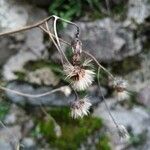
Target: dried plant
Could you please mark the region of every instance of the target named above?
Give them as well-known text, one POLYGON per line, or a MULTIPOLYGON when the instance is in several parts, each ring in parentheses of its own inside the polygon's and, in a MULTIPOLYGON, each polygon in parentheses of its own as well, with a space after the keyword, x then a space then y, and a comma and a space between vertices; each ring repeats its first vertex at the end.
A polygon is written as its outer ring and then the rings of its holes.
MULTIPOLYGON (((77 118, 82 117, 89 114, 89 109, 92 105, 89 99, 85 98, 79 96, 77 91, 81 91, 86 89, 91 86, 94 79, 96 73, 95 72, 91 66, 91 62, 93 61, 97 65, 98 71, 98 83, 100 92, 102 93, 99 78, 99 71, 100 69, 106 72, 108 76, 108 78, 110 78, 112 82, 112 86, 117 93, 118 97, 119 100, 126 99, 127 99, 129 95, 127 91, 127 82, 123 79, 114 77, 105 67, 101 65, 95 57, 87 51, 82 49, 82 42, 79 38, 80 32, 80 28, 74 23, 69 21, 53 15, 33 25, 27 26, 17 30, 9 32, 1 33, 0 36, 3 36, 27 30, 34 28, 39 28, 46 33, 49 37, 49 38, 54 44, 57 50, 60 55, 62 65, 65 76, 66 74, 66 79, 69 79, 70 83, 68 86, 63 87, 58 88, 48 92, 36 95, 34 95, 26 93, 22 93, 18 91, 6 88, 7 87, 0 86, 0 90, 1 89, 5 91, 15 93, 15 94, 27 97, 32 97, 36 98, 54 93, 60 91, 64 92, 65 95, 69 95, 71 91, 70 90, 72 87, 74 94, 75 92, 76 97, 74 101, 72 101, 70 106, 71 110, 71 116, 76 119, 77 118), (69 43, 58 37, 57 28, 57 20, 60 20, 76 27, 76 33, 74 39, 71 43, 69 43), (62 43, 64 43, 68 45, 72 50, 72 54, 71 61, 69 61, 69 60, 62 49, 61 44, 62 43), (48 22, 49 20, 53 20, 53 24, 54 34, 51 33, 50 28, 48 22), (87 59, 86 58, 83 62, 83 59, 85 55, 87 59), (69 85, 71 88, 68 87, 69 85)), ((115 125, 118 130, 119 136, 120 134, 122 138, 122 131, 112 115, 103 95, 102 96, 103 100, 110 116, 115 125)), ((126 134, 127 136, 127 132, 123 132, 126 134)))

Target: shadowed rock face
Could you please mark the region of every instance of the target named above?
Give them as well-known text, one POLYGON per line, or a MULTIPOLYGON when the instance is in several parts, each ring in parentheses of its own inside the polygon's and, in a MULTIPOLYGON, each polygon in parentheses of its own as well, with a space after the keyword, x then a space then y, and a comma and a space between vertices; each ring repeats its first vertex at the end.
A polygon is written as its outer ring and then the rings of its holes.
POLYGON ((145 19, 150 16, 150 5, 148 1, 149 0, 135 0, 137 1, 133 0, 129 0, 128 6, 128 10, 127 17, 129 19, 133 19, 136 23, 140 24, 144 23, 145 19))
MULTIPOLYGON (((31 24, 36 22, 46 17, 47 15, 46 11, 44 10, 31 5, 23 1, 17 0, 0 0, 0 32, 4 32, 12 30, 15 30, 24 26, 28 24, 31 24)), ((0 37, 0 65, 1 65, 6 62, 7 59, 18 51, 20 51, 24 46, 22 43, 25 39, 26 38, 26 43, 29 47, 35 51, 39 49, 43 49, 44 46, 41 44, 43 39, 42 36, 43 36, 42 33, 38 33, 38 36, 34 31, 37 29, 33 29, 30 33, 30 31, 27 32, 27 38, 24 36, 24 32, 21 34, 16 34, 12 36, 6 36, 0 37), (35 38, 36 36, 36 40, 35 38), (36 46, 35 44, 36 42, 36 46)))
MULTIPOLYGON (((83 49, 88 51, 94 55, 97 59, 102 61, 105 62, 109 62, 121 60, 129 56, 132 56, 140 52, 142 49, 141 43, 139 38, 135 39, 133 30, 129 28, 125 28, 122 22, 115 22, 109 18, 104 19, 91 22, 77 22, 81 30, 81 32, 80 37, 83 43, 83 49)), ((65 39, 70 39, 70 37, 74 37, 76 30, 74 27, 69 27, 71 28, 66 29, 63 35, 61 36, 65 39)))

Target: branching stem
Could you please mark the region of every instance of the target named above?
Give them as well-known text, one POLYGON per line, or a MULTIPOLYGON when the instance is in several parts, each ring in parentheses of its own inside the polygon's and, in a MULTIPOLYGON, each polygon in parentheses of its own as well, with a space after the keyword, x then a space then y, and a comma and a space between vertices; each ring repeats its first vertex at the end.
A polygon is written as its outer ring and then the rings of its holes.
POLYGON ((30 94, 24 93, 14 90, 4 87, 0 86, 0 90, 1 89, 5 91, 13 93, 21 96, 33 98, 37 98, 52 94, 53 93, 60 91, 61 91, 61 87, 47 92, 41 94, 37 94, 33 95, 35 94, 30 94))

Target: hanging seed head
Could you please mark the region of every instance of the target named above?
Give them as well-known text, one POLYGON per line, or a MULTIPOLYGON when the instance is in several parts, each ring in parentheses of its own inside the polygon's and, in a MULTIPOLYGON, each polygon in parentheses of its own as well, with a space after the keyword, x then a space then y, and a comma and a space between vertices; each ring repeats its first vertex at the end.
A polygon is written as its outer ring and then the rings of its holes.
POLYGON ((128 85, 127 81, 123 79, 120 77, 116 77, 113 81, 113 87, 115 88, 117 97, 119 101, 128 99, 129 97, 129 93, 127 90, 126 92, 128 85))
POLYGON ((82 42, 77 38, 75 38, 71 43, 73 52, 74 54, 78 53, 81 54, 82 52, 82 42))
POLYGON ((124 127, 126 126, 120 125, 118 127, 118 133, 120 137, 121 140, 127 140, 131 137, 130 136, 126 128, 124 127))
POLYGON ((126 90, 128 84, 126 80, 125 80, 120 77, 116 77, 113 82, 113 87, 117 90, 115 91, 121 92, 125 90, 126 90))
POLYGON ((89 99, 85 98, 77 100, 76 100, 70 103, 72 104, 70 106, 71 110, 71 114, 72 118, 76 119, 77 118, 83 118, 81 117, 85 116, 89 114, 89 108, 90 108, 92 104, 90 103, 89 99))

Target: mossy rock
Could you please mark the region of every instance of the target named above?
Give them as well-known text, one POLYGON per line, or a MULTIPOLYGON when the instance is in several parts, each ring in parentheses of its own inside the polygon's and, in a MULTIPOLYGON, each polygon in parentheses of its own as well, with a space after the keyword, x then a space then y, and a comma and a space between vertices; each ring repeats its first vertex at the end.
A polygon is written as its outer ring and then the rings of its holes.
POLYGON ((114 74, 123 75, 130 73, 132 71, 139 69, 141 66, 141 62, 142 62, 141 58, 137 55, 133 57, 129 57, 121 61, 112 63, 111 67, 112 69, 112 71, 114 74))
MULTIPOLYGON (((38 120, 37 123, 38 132, 44 136, 42 137, 45 137, 51 146, 60 150, 75 150, 79 148, 81 143, 83 143, 87 138, 89 136, 95 132, 99 131, 100 128, 102 128, 103 124, 101 119, 89 116, 82 119, 79 119, 75 120, 70 117, 69 109, 65 107, 66 108, 54 108, 49 111, 49 112, 51 115, 61 127, 62 132, 62 136, 58 138, 55 134, 54 131, 54 126, 51 120, 38 120)), ((106 149, 102 149, 100 150, 104 150, 106 149)))

